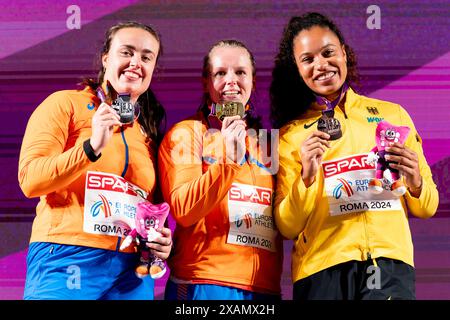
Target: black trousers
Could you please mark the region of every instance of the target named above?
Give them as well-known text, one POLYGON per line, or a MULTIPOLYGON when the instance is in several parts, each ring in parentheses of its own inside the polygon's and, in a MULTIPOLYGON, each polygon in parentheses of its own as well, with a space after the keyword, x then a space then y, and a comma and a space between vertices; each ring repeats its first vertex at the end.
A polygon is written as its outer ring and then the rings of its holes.
POLYGON ((392 299, 415 300, 415 271, 413 267, 401 261, 387 258, 376 258, 376 267, 372 260, 362 261, 350 261, 325 269, 310 276, 295 282, 293 288, 293 300, 387 300, 392 299))

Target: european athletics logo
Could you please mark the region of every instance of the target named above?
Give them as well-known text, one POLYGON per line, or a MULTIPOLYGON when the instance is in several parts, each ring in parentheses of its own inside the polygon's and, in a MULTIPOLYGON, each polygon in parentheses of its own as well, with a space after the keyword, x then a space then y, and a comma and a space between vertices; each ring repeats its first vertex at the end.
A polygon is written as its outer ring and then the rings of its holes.
POLYGON ((339 183, 333 190, 333 196, 337 199, 341 198, 342 194, 342 190, 344 190, 348 197, 351 197, 354 193, 354 192, 351 186, 352 184, 351 182, 341 178, 338 178, 339 183))
POLYGON ((101 198, 101 201, 99 201, 95 202, 90 211, 93 218, 94 217, 95 217, 102 211, 104 212, 105 218, 107 218, 111 216, 111 209, 110 207, 111 203, 107 200, 105 196, 101 195, 98 196, 101 198))
POLYGON ((252 218, 250 213, 249 213, 242 215, 241 219, 236 219, 235 223, 237 228, 241 227, 244 221, 246 225, 246 228, 249 229, 252 225, 252 218))

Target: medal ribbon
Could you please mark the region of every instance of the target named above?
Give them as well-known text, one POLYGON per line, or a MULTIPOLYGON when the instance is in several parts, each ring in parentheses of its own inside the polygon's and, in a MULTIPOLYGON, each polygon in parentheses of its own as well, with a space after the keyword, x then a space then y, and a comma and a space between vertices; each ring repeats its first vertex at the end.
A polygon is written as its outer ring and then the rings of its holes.
POLYGON ((318 95, 315 95, 316 101, 319 105, 326 105, 327 107, 326 109, 321 112, 324 114, 326 112, 333 110, 338 104, 342 97, 347 91, 349 87, 347 83, 348 82, 344 82, 343 86, 341 87, 341 91, 338 97, 334 100, 330 102, 330 101, 323 97, 318 95))

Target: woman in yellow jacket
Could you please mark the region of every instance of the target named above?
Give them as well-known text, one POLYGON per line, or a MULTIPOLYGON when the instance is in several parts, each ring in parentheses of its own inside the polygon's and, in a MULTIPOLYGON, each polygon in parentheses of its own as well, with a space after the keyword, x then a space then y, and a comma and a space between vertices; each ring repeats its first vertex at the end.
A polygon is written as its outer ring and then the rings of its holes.
POLYGON ((434 215, 438 205, 438 193, 422 150, 421 140, 408 114, 401 106, 388 102, 368 98, 355 93, 351 86, 356 77, 356 59, 336 25, 328 18, 318 13, 309 13, 299 17, 293 17, 285 29, 276 60, 271 87, 271 116, 275 127, 281 128, 279 151, 280 160, 275 201, 275 221, 281 233, 287 238, 294 240, 292 263, 293 299, 415 299, 415 278, 413 259, 413 246, 408 221, 408 211, 419 218, 428 218, 434 215), (401 172, 407 192, 399 198, 388 189, 376 196, 369 191, 369 179, 376 171, 366 158, 375 144, 376 122, 368 121, 374 109, 377 116, 397 126, 408 126, 411 130, 405 144, 394 143, 387 150, 390 154, 391 167, 401 172), (328 133, 319 129, 327 110, 334 111, 330 129, 328 133))
MULTIPOLYGON (((135 268, 139 263, 139 257, 132 246, 122 252, 120 246, 128 230, 116 221, 127 221, 134 216, 137 203, 145 199, 153 201, 156 187, 155 161, 159 127, 166 113, 149 88, 155 66, 161 51, 160 37, 153 28, 137 22, 128 22, 115 25, 108 30, 101 54, 101 68, 98 79, 88 81, 84 90, 66 90, 53 93, 38 106, 29 120, 23 140, 19 163, 19 183, 26 197, 40 197, 33 225, 27 259, 27 270, 24 299, 152 299, 154 282, 150 277, 140 278, 135 275, 135 268), (126 97, 133 103, 139 102, 128 120, 122 119, 109 103, 122 93, 127 93, 126 97)), ((162 227, 160 237, 147 245, 154 255, 165 260, 170 253, 171 235, 170 229, 162 227)))
POLYGON ((158 163, 164 198, 170 205, 172 214, 177 223, 174 233, 174 249, 169 261, 171 276, 166 287, 166 299, 190 300, 203 299, 279 299, 282 261, 282 240, 274 225, 272 211, 274 180, 271 168, 263 159, 265 141, 257 138, 257 130, 261 128, 260 120, 248 103, 254 87, 255 69, 253 56, 243 43, 235 40, 224 40, 215 44, 204 59, 203 74, 204 97, 200 109, 196 115, 177 124, 166 134, 160 147, 158 163))

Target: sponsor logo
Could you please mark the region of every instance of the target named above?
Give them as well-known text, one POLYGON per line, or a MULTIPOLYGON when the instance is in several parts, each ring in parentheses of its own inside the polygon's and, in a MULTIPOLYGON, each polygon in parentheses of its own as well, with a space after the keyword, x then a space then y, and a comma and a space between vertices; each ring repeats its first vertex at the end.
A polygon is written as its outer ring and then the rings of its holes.
POLYGON ((352 184, 352 182, 346 180, 341 178, 340 178, 336 180, 340 181, 339 182, 337 186, 333 189, 333 196, 337 199, 341 198, 343 191, 347 194, 347 197, 351 197, 354 193, 354 192, 351 186, 352 184))
POLYGON ((90 104, 87 104, 87 109, 89 110, 93 110, 95 107, 96 106, 92 103, 88 103, 90 104))
POLYGON ((131 184, 130 184, 124 179, 120 177, 115 177, 98 173, 89 173, 87 180, 87 188, 92 189, 118 192, 136 196, 142 194, 142 192, 138 193, 131 184))
POLYGON ((229 200, 245 202, 257 203, 258 204, 270 206, 272 202, 272 193, 269 189, 254 187, 243 187, 232 185, 229 194, 229 200))
POLYGON ((240 228, 243 224, 244 221, 247 229, 251 228, 252 224, 252 218, 250 213, 246 213, 248 214, 244 214, 240 219, 236 219, 235 223, 237 228, 240 228))
POLYGON ((112 203, 107 200, 105 196, 101 195, 99 195, 99 196, 101 200, 94 203, 90 210, 92 217, 94 217, 98 216, 101 211, 104 213, 104 217, 107 218, 111 216, 111 207, 112 203))
POLYGON ((374 164, 367 163, 367 154, 362 154, 364 155, 359 155, 341 159, 333 161, 330 161, 323 163, 324 174, 325 178, 339 174, 352 171, 362 170, 366 170, 375 169, 374 164))
POLYGON ((309 124, 304 124, 304 129, 308 129, 313 125, 316 123, 317 123, 317 121, 321 118, 318 119, 313 122, 309 124))
POLYGON ((367 117, 368 124, 369 123, 378 123, 384 120, 384 118, 376 117, 367 117))

